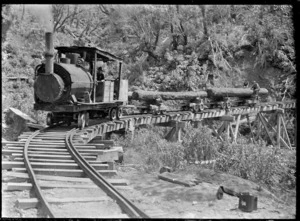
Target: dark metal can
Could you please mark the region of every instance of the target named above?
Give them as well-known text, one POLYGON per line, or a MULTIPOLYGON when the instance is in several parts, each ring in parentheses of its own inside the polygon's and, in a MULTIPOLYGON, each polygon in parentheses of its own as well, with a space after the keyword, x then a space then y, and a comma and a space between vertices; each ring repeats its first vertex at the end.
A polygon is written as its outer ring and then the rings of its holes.
POLYGON ((251 195, 247 192, 248 193, 241 193, 239 197, 239 209, 245 212, 252 212, 253 210, 257 210, 257 202, 258 200, 256 196, 251 195))

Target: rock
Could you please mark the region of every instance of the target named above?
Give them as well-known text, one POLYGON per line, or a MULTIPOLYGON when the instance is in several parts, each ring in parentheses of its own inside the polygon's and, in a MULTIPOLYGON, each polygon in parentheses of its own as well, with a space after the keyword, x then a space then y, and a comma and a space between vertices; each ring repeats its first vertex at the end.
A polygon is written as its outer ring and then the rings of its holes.
POLYGON ((11 118, 15 118, 14 116, 18 117, 26 121, 30 121, 29 122, 37 124, 37 121, 33 119, 26 114, 17 109, 13 108, 9 108, 8 110, 5 110, 6 116, 7 114, 9 119, 9 117, 11 118))
POLYGON ((36 124, 37 122, 37 121, 33 119, 26 114, 17 109, 13 108, 9 108, 4 111, 5 115, 5 122, 9 128, 10 127, 13 131, 13 133, 15 133, 18 135, 28 129, 27 124, 29 122, 36 124))

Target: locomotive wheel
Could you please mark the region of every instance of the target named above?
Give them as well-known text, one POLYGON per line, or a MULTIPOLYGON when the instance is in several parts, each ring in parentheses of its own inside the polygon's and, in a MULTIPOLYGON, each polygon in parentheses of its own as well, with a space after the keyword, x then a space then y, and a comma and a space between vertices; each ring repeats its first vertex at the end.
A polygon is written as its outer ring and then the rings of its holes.
POLYGON ((83 113, 79 113, 78 116, 78 128, 80 129, 84 129, 86 121, 85 116, 85 114, 83 113))
POLYGON ((52 126, 54 122, 54 117, 53 113, 48 113, 46 119, 46 123, 48 126, 52 126))
POLYGON ((123 115, 123 111, 121 107, 118 107, 117 110, 117 119, 119 120, 123 115))
POLYGON ((111 120, 116 120, 117 118, 117 109, 115 108, 111 108, 109 112, 110 121, 111 120))
POLYGON ((85 126, 88 127, 89 125, 89 112, 86 112, 84 113, 85 117, 85 126))

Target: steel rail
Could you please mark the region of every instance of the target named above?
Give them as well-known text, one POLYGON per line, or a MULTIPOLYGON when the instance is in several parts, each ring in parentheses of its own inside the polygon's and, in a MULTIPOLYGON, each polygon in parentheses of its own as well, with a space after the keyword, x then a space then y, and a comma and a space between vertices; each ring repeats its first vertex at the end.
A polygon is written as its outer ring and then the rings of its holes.
MULTIPOLYGON (((120 193, 109 183, 88 163, 76 149, 73 144, 72 140, 75 133, 74 133, 74 129, 70 131, 67 134, 65 141, 66 141, 66 145, 70 152, 76 162, 92 181, 102 189, 111 197, 115 200, 117 201, 117 202, 126 213, 133 218, 149 218, 149 216, 147 215, 138 208, 129 200, 120 193)), ((75 130, 76 133, 79 129, 75 130)))
POLYGON ((43 194, 41 189, 39 185, 38 186, 38 182, 32 167, 30 163, 28 155, 28 151, 29 145, 31 140, 41 132, 41 130, 38 130, 28 137, 24 147, 24 162, 30 178, 34 189, 42 205, 42 206, 46 211, 46 212, 50 218, 54 218, 55 216, 49 204, 45 198, 44 194, 43 194))

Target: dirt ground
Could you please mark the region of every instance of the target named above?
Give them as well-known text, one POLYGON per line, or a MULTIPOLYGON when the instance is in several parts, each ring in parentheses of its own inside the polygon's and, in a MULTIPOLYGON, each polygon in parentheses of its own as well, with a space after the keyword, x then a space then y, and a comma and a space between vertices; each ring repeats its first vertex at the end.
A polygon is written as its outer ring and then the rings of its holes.
POLYGON ((131 191, 123 191, 123 194, 131 199, 138 207, 146 212, 150 217, 161 218, 225 218, 270 219, 294 219, 296 213, 295 198, 293 205, 285 205, 274 198, 270 192, 264 189, 260 190, 256 184, 250 181, 226 174, 216 173, 211 170, 200 168, 175 172, 176 176, 180 177, 184 180, 189 180, 194 178, 198 178, 203 181, 194 187, 187 187, 158 179, 157 174, 144 174, 131 167, 120 167, 119 174, 130 181, 130 185, 135 189, 131 191), (221 200, 216 200, 216 194, 220 185, 233 189, 236 191, 248 192, 258 197, 258 201, 257 210, 249 213, 240 211, 238 208, 239 198, 224 194, 221 200))
MULTIPOLYGON (((224 218, 275 219, 295 219, 296 209, 295 202, 290 205, 285 205, 273 197, 271 193, 263 189, 259 191, 258 185, 250 181, 226 174, 217 173, 211 170, 197 167, 190 168, 183 171, 174 172, 173 174, 185 180, 190 180, 194 178, 199 178, 202 182, 195 186, 191 187, 187 187, 158 179, 158 173, 147 174, 139 171, 133 166, 117 166, 118 174, 118 178, 124 178, 128 180, 131 188, 127 189, 120 189, 121 193, 130 199, 134 204, 145 212, 149 217, 156 218, 224 218), (216 192, 220 185, 233 189, 236 191, 249 192, 254 195, 258 196, 258 209, 250 213, 244 212, 238 209, 238 198, 224 194, 221 200, 216 200, 216 192)), ((30 191, 5 191, 6 182, 2 182, 2 217, 12 217, 16 218, 20 217, 27 218, 44 217, 40 210, 36 209, 19 209, 16 205, 16 200, 20 198, 27 198, 35 195, 30 191)), ((63 194, 62 190, 55 189, 56 195, 60 195, 59 191, 63 194)), ((84 214, 79 217, 91 217, 84 214)), ((5 178, 5 173, 2 173, 2 179, 5 178)))

